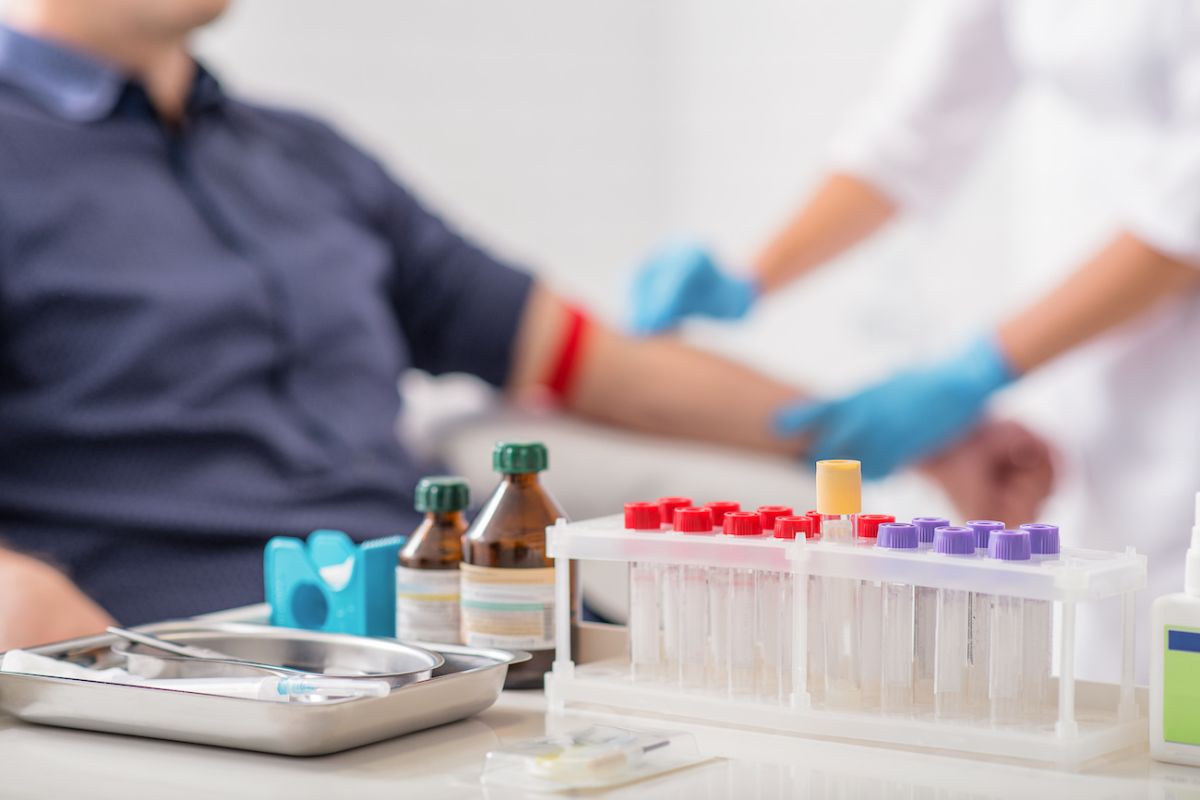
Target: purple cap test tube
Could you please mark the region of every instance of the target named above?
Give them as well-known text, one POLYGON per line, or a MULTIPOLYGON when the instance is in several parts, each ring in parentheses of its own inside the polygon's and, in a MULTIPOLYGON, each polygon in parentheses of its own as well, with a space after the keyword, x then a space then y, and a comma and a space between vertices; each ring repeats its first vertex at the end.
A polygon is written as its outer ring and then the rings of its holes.
MULTIPOLYGON (((1026 635, 1023 629, 1024 598, 1001 594, 992 596, 990 623, 991 646, 989 650, 989 716, 994 724, 1010 724, 1021 720, 1024 700, 1021 694, 1025 655, 1023 651, 1026 635)), ((1030 533, 1022 530, 1003 530, 990 533, 988 558, 1012 562, 1028 562, 1030 558, 1030 533)))
POLYGON ((991 533, 1005 529, 1004 523, 994 520, 972 520, 964 524, 975 533, 975 545, 976 549, 987 550, 991 533))
POLYGON ((916 526, 906 523, 884 523, 879 526, 876 543, 877 547, 889 549, 917 549, 919 540, 916 526))
MULTIPOLYGON (((982 620, 972 623, 973 614, 984 615, 982 607, 977 611, 972 608, 972 593, 959 589, 937 589, 935 594, 934 607, 925 611, 925 618, 917 620, 917 625, 934 628, 933 641, 925 640, 925 647, 933 649, 934 666, 932 687, 935 712, 940 716, 962 716, 967 712, 968 692, 968 654, 971 650, 969 636, 982 620)), ((976 559, 975 533, 970 528, 959 526, 942 526, 934 531, 933 551, 941 557, 976 559)))
POLYGON ((933 548, 937 554, 961 556, 968 555, 973 556, 975 552, 975 533, 967 527, 953 526, 944 526, 936 529, 934 533, 933 548))
POLYGON ((1027 531, 1019 530, 1003 530, 992 533, 989 538, 988 556, 993 559, 1011 561, 1026 561, 1031 559, 1031 537, 1027 531))
POLYGON ((1041 523, 1030 523, 1021 525, 1019 529, 1029 532, 1031 555, 1035 560, 1047 560, 1057 558, 1060 552, 1060 544, 1059 529, 1056 525, 1041 523))
POLYGON ((927 549, 932 546, 934 540, 935 530, 940 527, 945 527, 951 525, 948 519, 936 517, 914 517, 911 522, 917 529, 919 542, 922 549, 927 549))

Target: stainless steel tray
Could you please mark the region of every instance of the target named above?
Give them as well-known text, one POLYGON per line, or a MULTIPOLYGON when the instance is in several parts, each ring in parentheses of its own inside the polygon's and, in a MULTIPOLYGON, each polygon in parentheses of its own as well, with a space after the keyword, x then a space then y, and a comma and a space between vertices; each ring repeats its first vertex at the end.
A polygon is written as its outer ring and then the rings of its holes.
MULTIPOLYGON (((325 755, 462 719, 490 707, 499 696, 509 664, 529 659, 526 653, 437 644, 422 646, 441 655, 445 660, 431 678, 393 689, 387 697, 342 699, 318 703, 277 703, 79 680, 0 672, 0 710, 31 723, 164 739, 297 756, 325 755)), ((31 649, 39 654, 104 665, 114 657, 108 651, 118 638, 105 634, 31 649)), ((244 632, 246 625, 198 621, 170 623, 171 630, 244 632)), ((331 634, 286 629, 286 633, 311 644, 331 634)), ((387 644, 389 640, 362 640, 387 644)), ((146 626, 147 631, 166 626, 146 626)))
MULTIPOLYGON (((212 649, 237 659, 288 667, 308 672, 345 676, 358 676, 387 681, 394 688, 428 679, 445 661, 441 654, 394 640, 306 631, 259 624, 238 624, 206 625, 200 630, 194 621, 158 623, 141 627, 143 631, 172 642, 212 649)), ((122 666, 143 677, 160 678, 219 676, 231 674, 229 662, 196 660, 174 656, 125 641, 118 641, 111 646, 118 658, 113 665, 122 666)), ((106 659, 96 666, 108 666, 106 659)), ((250 668, 255 674, 264 670, 250 668)))

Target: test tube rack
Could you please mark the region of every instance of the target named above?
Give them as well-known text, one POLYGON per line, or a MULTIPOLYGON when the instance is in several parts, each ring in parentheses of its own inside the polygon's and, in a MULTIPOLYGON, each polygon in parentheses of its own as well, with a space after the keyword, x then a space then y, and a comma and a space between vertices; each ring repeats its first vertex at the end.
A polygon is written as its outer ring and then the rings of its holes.
POLYGON ((548 554, 556 559, 556 661, 545 681, 549 707, 655 715, 798 735, 869 741, 892 746, 961 752, 1073 767, 1144 742, 1147 722, 1134 694, 1135 595, 1146 583, 1146 559, 1130 546, 1123 553, 1065 548, 1055 562, 997 564, 987 559, 937 557, 927 553, 884 551, 872 547, 798 538, 794 540, 625 530, 621 515, 568 523, 564 519, 547 529, 548 554), (807 687, 807 590, 809 576, 899 583, 1053 602, 1058 657, 1056 717, 1042 724, 996 726, 986 719, 940 719, 931 714, 891 715, 868 709, 843 710, 815 707, 807 687), (627 658, 582 664, 572 662, 571 561, 600 561, 745 569, 791 575, 791 691, 778 702, 634 680, 627 658), (1085 682, 1075 678, 1076 611, 1078 605, 1119 597, 1122 644, 1121 681, 1118 685, 1085 682))

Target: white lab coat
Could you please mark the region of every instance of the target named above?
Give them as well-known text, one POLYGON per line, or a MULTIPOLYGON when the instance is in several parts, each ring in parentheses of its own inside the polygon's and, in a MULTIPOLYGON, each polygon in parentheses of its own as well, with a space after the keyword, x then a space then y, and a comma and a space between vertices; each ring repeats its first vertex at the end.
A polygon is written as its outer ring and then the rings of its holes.
MULTIPOLYGON (((1042 291, 1054 284, 1122 229, 1159 250, 1200 266, 1200 0, 933 0, 917 14, 880 89, 834 147, 834 165, 865 178, 908 209, 924 213, 944 204, 1018 92, 1037 93, 1045 115, 1053 116, 1055 136, 1028 140, 1021 154, 1031 178, 1011 280, 1030 278, 1042 291)), ((1004 401, 1056 443, 1064 458, 1064 477, 1046 515, 1062 523, 1066 543, 1112 549, 1131 544, 1150 558, 1150 585, 1139 601, 1139 676, 1145 681, 1150 601, 1160 594, 1182 590, 1182 563, 1191 524, 1192 495, 1200 488, 1200 295, 1191 295, 1061 358, 1019 384, 1004 401)), ((1119 618, 1116 605, 1082 614, 1078 663, 1086 676, 1117 678, 1119 618)))

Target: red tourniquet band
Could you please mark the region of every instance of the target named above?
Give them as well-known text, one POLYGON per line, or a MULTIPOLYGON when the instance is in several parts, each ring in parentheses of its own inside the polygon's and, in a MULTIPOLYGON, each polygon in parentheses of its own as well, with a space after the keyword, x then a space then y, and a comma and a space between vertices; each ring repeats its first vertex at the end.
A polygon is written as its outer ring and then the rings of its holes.
POLYGON ((590 319, 583 311, 573 306, 567 306, 568 317, 558 354, 549 373, 546 385, 552 395, 559 400, 566 400, 574 384, 580 359, 582 341, 590 319))

